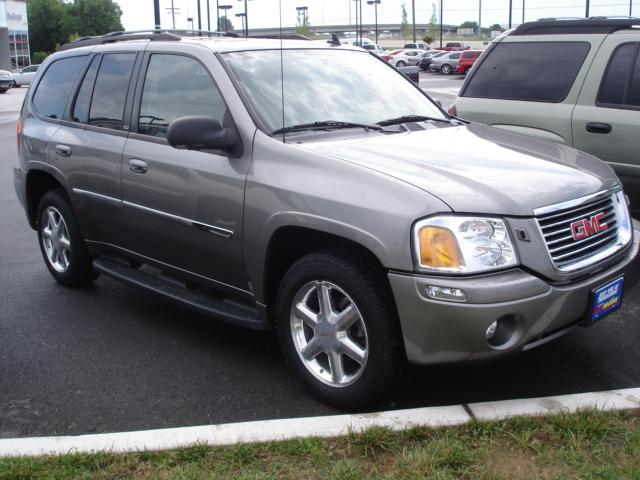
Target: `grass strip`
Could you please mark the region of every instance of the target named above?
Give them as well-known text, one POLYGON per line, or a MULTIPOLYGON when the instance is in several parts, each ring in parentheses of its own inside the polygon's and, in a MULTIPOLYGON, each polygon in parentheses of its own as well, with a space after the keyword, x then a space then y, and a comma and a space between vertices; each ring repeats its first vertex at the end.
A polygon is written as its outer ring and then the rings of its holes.
POLYGON ((269 443, 241 444, 228 447, 211 447, 199 445, 168 451, 119 454, 104 453, 12 458, 0 459, 0 479, 65 479, 74 478, 117 479, 121 478, 160 479, 354 479, 541 479, 640 479, 640 411, 612 412, 585 410, 577 413, 538 418, 525 417, 495 422, 472 422, 462 426, 437 428, 419 427, 396 433, 385 428, 375 428, 338 438, 328 439, 311 438, 269 443))

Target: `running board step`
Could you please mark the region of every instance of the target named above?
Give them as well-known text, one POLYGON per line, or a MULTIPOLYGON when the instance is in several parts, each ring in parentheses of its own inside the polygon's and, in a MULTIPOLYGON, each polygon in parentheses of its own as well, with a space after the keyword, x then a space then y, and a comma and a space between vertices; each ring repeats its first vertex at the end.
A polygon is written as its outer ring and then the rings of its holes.
POLYGON ((95 270, 117 280, 157 293, 201 314, 232 324, 253 329, 264 330, 268 328, 265 322, 261 320, 257 309, 250 306, 231 301, 227 299, 219 299, 181 286, 177 283, 152 274, 141 271, 115 259, 104 257, 98 257, 93 260, 93 266, 95 270))

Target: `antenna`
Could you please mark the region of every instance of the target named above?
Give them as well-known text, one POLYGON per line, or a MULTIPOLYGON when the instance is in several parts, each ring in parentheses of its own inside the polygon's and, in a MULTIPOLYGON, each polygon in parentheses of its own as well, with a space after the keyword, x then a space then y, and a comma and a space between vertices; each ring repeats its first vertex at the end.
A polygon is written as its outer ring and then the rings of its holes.
MULTIPOLYGON (((279 0, 279 24, 280 48, 281 80, 282 118, 282 127, 284 130, 285 124, 285 110, 284 87, 284 75, 283 52, 283 47, 282 24, 282 0, 279 0)), ((283 143, 286 143, 286 133, 283 133, 283 143)))

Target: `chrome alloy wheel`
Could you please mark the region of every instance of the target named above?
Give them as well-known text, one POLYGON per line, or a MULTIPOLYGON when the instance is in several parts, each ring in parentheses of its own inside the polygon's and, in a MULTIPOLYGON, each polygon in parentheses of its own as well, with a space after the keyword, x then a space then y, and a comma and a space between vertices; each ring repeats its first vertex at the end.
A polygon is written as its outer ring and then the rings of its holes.
POLYGON ((368 356, 368 337, 365 323, 354 301, 339 286, 327 281, 313 281, 303 286, 294 297, 290 317, 290 323, 294 346, 302 362, 312 375, 325 384, 334 387, 345 387, 354 383, 364 372, 368 356))
POLYGON ((51 266, 58 272, 63 273, 67 271, 70 265, 71 251, 71 244, 67 226, 60 212, 54 206, 49 206, 44 210, 41 222, 42 226, 41 237, 44 249, 48 260, 51 266))

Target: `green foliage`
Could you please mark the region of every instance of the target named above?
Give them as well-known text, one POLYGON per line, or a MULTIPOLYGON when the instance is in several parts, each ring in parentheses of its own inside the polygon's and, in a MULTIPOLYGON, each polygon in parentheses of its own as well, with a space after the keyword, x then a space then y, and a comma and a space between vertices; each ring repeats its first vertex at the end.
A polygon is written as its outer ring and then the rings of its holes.
POLYGON ((225 32, 232 32, 234 31, 234 27, 232 22, 229 18, 225 16, 222 16, 218 18, 218 31, 225 32), (226 29, 225 26, 225 22, 226 24, 226 29))
POLYGON ((406 41, 410 36, 410 30, 408 20, 408 16, 407 12, 406 5, 403 1, 402 8, 402 17, 400 31, 402 36, 406 41))
POLYGON ((504 31, 500 24, 494 24, 489 27, 489 31, 500 31, 500 32, 504 31))
POLYGON ((65 4, 60 0, 28 0, 27 6, 27 10, 29 21, 29 29, 30 45, 31 51, 53 52, 58 44, 65 43, 68 37, 68 32, 65 25, 65 4))
POLYGON ((28 0, 27 4, 30 27, 30 47, 32 51, 51 53, 60 45, 68 42, 70 38, 74 39, 85 36, 101 35, 113 31, 124 30, 120 20, 122 12, 117 3, 112 0, 75 0, 68 2, 61 0, 28 0))
POLYGON ((473 29, 475 33, 478 29, 478 23, 474 21, 466 21, 466 22, 461 23, 459 28, 466 29, 473 29))
POLYGON ((427 34, 425 34, 422 38, 423 42, 430 45, 434 40, 432 36, 427 34))
POLYGON ((35 51, 37 52, 32 52, 32 63, 35 64, 40 64, 44 62, 48 55, 46 52, 40 51, 35 51))

